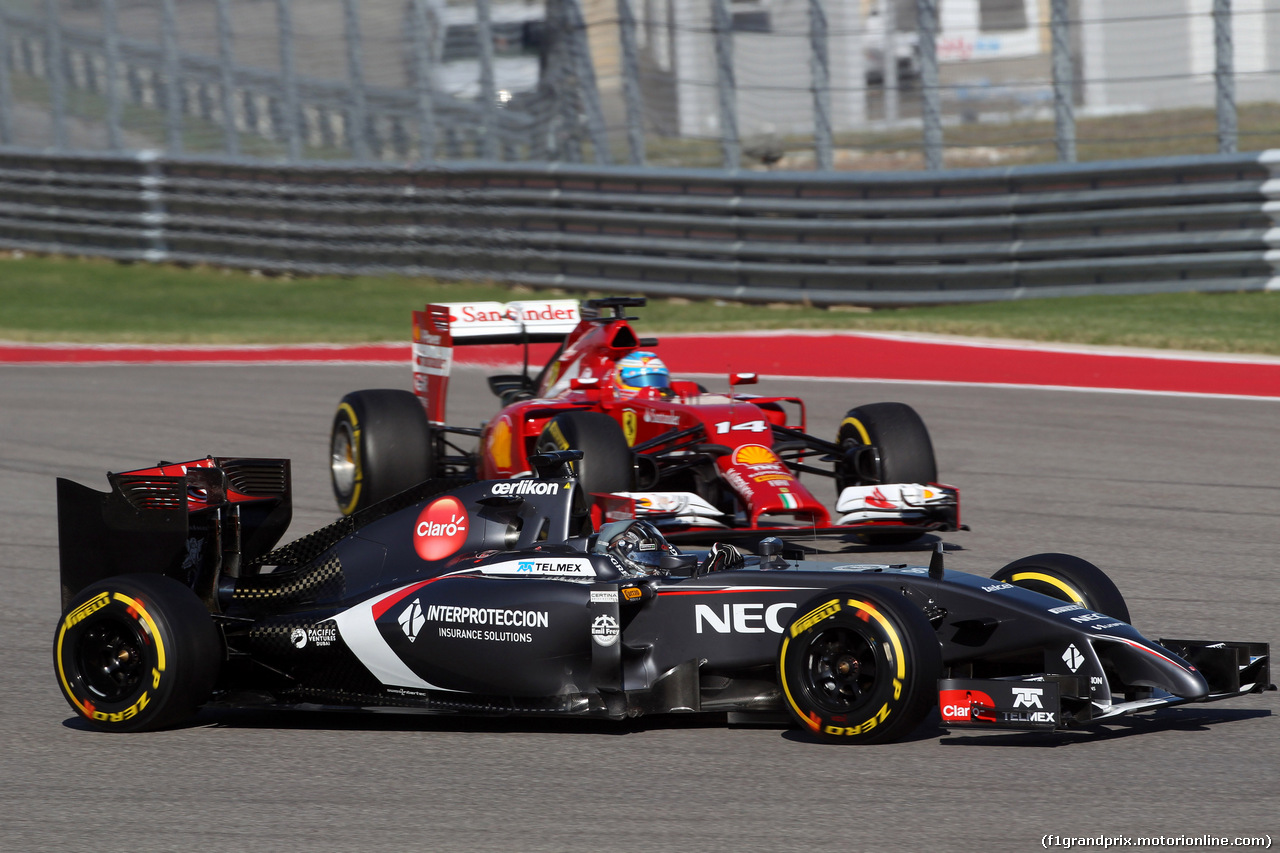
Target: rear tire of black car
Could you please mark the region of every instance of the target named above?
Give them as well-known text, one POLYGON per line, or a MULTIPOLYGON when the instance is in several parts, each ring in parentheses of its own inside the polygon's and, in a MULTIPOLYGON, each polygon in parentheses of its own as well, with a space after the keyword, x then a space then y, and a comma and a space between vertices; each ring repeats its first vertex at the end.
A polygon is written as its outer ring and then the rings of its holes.
POLYGON ((823 740, 846 743, 880 743, 904 738, 925 719, 937 701, 937 680, 943 667, 938 639, 926 616, 899 593, 873 588, 845 588, 817 597, 799 610, 800 615, 785 629, 779 655, 779 677, 788 709, 803 728, 823 740))
POLYGON ((331 481, 338 506, 343 515, 350 515, 433 476, 433 449, 431 432, 424 409, 416 396, 408 391, 389 389, 373 389, 353 392, 343 397, 334 416, 331 432, 331 481))
POLYGON ((1130 622, 1130 615, 1124 598, 1112 580, 1097 566, 1079 557, 1057 553, 1047 553, 1024 557, 1005 566, 992 575, 993 579, 1038 592, 1060 600, 1079 604, 1089 609, 1125 622, 1130 622))
POLYGON ((72 708, 92 725, 106 731, 127 732, 154 730, 179 723, 190 717, 211 694, 224 656, 221 638, 206 607, 189 588, 163 575, 136 574, 113 577, 86 588, 73 598, 55 632, 53 656, 60 689, 72 708))
POLYGON ((583 452, 583 459, 573 464, 580 486, 589 494, 629 491, 632 481, 632 453, 620 425, 605 413, 584 411, 571 411, 559 414, 547 423, 535 444, 535 452, 577 449, 583 452))
MULTIPOLYGON (((834 465, 837 496, 848 486, 872 485, 882 483, 929 483, 937 480, 937 469, 932 443, 926 426, 916 411, 905 403, 887 402, 865 405, 849 410, 838 428, 837 441, 845 455, 834 465)), ((867 544, 889 546, 907 543, 919 538, 917 533, 881 533, 865 532, 858 535, 867 544)))

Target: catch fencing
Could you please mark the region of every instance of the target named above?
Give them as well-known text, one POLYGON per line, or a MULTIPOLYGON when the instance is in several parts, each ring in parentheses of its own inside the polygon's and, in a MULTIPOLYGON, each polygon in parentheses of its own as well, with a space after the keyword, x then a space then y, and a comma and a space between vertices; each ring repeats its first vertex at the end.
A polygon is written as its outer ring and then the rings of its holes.
POLYGON ((290 165, 141 155, 82 155, 0 150, 0 249, 257 269, 274 273, 427 275, 455 279, 489 279, 538 287, 764 302, 886 306, 1087 294, 1277 289, 1280 278, 1280 152, 925 173, 777 173, 550 164, 463 163, 418 167, 343 163, 290 165))
POLYGON ((1134 145, 1172 144, 1178 153, 1230 153, 1276 145, 1274 114, 1280 89, 1280 5, 1272 0, 668 0, 3 0, 0 4, 0 146, 117 151, 160 149, 170 156, 431 163, 441 160, 541 161, 809 169, 928 167, 1126 157, 1134 145), (1200 113, 1171 113, 1166 123, 1135 128, 1122 117, 1195 108, 1200 113), (1090 130, 1077 130, 1077 118, 1121 117, 1090 130))

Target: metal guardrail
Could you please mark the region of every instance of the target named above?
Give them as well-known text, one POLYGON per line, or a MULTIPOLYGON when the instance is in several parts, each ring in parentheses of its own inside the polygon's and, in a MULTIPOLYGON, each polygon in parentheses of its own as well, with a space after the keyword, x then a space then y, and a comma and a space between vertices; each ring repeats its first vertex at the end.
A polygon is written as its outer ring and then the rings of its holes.
POLYGON ((778 301, 886 306, 1087 294, 1280 289, 1280 152, 927 173, 776 173, 638 169, 557 164, 474 163, 421 168, 339 164, 290 165, 140 156, 67 155, 0 150, 0 248, 307 274, 397 274, 495 280, 544 287, 767 302, 778 301))

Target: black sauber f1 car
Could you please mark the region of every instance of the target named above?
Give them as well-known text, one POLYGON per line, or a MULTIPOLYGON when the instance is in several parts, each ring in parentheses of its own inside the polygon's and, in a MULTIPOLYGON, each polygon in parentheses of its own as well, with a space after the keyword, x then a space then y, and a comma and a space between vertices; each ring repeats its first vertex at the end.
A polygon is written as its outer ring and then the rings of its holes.
POLYGON ((759 538, 781 530, 854 535, 872 544, 898 545, 930 532, 960 529, 958 490, 939 483, 933 447, 925 423, 911 407, 899 402, 872 403, 851 408, 828 440, 809 433, 802 399, 745 394, 740 388, 758 382, 756 373, 732 373, 727 393, 712 393, 694 381, 673 379, 654 351, 659 341, 637 337, 624 311, 646 303, 641 297, 612 297, 579 304, 573 300, 429 305, 413 317, 413 390, 373 389, 350 392, 340 401, 331 431, 331 478, 340 510, 347 515, 425 479, 453 476, 483 479, 530 477, 530 457, 546 450, 584 450, 579 479, 590 493, 597 521, 644 517, 673 539, 759 538), (448 426, 445 409, 454 347, 480 344, 521 343, 535 342, 560 344, 536 377, 523 373, 488 377, 503 407, 481 427, 448 426), (834 479, 834 512, 801 479, 801 475, 834 479))
POLYGON ((77 714, 104 730, 137 731, 177 724, 202 705, 354 708, 466 715, 576 715, 617 719, 659 713, 722 713, 739 722, 789 716, 819 738, 849 742, 890 741, 908 736, 938 704, 948 727, 1063 729, 1162 706, 1235 697, 1270 687, 1268 645, 1261 643, 1146 639, 1130 626, 1124 600, 1102 572, 1079 558, 1049 554, 1018 560, 986 578, 943 568, 941 550, 928 565, 834 565, 801 561, 770 538, 750 557, 722 542, 699 554, 678 551, 646 520, 619 521, 594 530, 583 490, 566 467, 578 450, 537 455, 537 477, 464 483, 431 480, 272 551, 290 516, 289 462, 281 459, 211 458, 112 475, 106 494, 62 479, 57 483, 63 612, 55 633, 53 654, 58 685, 77 714))

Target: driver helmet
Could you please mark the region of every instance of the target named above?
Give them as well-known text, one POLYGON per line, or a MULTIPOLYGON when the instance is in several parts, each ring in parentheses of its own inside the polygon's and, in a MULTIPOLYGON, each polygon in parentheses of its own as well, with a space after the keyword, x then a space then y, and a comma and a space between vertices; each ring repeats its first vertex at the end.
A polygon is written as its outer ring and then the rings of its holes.
POLYGON ((608 523, 602 526, 591 549, 592 553, 608 554, 623 573, 631 576, 650 575, 663 570, 663 556, 680 556, 679 551, 667 541, 653 524, 647 521, 633 519, 608 523))
POLYGON ((614 384, 620 395, 625 398, 635 397, 646 389, 656 389, 660 392, 668 391, 670 387, 670 376, 667 367, 656 354, 646 351, 634 351, 618 361, 613 376, 614 384))

